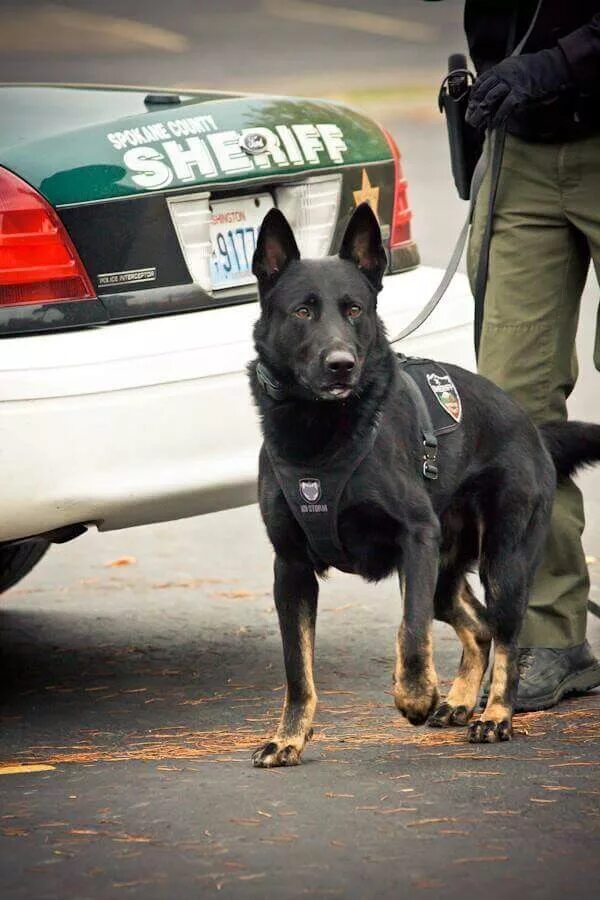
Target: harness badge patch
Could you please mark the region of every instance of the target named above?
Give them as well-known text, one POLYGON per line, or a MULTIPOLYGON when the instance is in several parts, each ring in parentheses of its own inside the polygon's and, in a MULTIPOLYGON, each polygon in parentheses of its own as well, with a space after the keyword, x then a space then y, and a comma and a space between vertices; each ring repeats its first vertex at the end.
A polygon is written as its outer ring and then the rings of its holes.
POLYGON ((321 499, 321 484, 319 479, 314 478, 312 479, 299 479, 299 491, 301 499, 307 502, 300 505, 300 511, 303 513, 319 513, 328 512, 328 505, 317 502, 321 499))
POLYGON ((427 373, 426 376, 428 384, 442 408, 459 424, 462 418, 462 406, 460 396, 450 376, 446 375, 442 376, 435 373, 427 373))
POLYGON ((321 487, 319 479, 300 479, 299 486, 300 494, 303 499, 310 503, 315 503, 321 498, 321 487))

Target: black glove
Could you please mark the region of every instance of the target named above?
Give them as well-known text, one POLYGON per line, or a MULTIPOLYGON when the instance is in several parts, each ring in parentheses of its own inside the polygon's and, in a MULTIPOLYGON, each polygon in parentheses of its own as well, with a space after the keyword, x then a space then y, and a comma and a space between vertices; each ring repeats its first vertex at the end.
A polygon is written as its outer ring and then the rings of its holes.
POLYGON ((550 100, 571 84, 572 78, 565 58, 560 47, 546 49, 533 53, 506 58, 483 74, 476 80, 471 92, 466 115, 466 122, 474 128, 480 128, 485 122, 493 129, 503 123, 512 113, 517 112, 530 105, 546 100, 550 100))

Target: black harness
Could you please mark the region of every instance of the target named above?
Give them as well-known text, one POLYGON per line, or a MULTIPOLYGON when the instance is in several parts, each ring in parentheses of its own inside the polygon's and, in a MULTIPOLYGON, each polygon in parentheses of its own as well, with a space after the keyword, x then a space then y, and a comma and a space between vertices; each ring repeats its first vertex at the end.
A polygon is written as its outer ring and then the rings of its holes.
POLYGON ((437 456, 438 452, 438 437, 453 431, 458 427, 462 419, 462 408, 460 396, 446 369, 440 364, 432 360, 407 356, 397 353, 398 367, 400 374, 405 376, 404 382, 419 410, 421 429, 423 437, 423 461, 422 474, 426 480, 438 480, 437 456))
MULTIPOLYGON (((352 571, 338 534, 338 508, 342 493, 352 475, 372 450, 381 424, 379 413, 367 437, 350 439, 325 458, 313 461, 309 466, 292 464, 281 458, 266 440, 265 447, 275 475, 291 511, 305 534, 310 547, 317 558, 344 571, 352 571)), ((398 374, 417 406, 423 445, 422 472, 425 481, 435 481, 438 477, 438 436, 451 432, 459 426, 462 416, 460 397, 447 371, 438 363, 430 360, 406 357, 398 354, 398 374)), ((257 377, 264 391, 275 400, 283 399, 284 389, 260 362, 257 367, 257 377)))

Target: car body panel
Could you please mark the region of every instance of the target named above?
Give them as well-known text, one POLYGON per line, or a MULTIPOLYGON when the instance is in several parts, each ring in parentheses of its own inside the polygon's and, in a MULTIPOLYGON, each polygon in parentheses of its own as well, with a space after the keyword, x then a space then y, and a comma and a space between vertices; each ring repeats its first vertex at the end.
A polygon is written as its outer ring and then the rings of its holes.
MULTIPOLYGON (((323 101, 273 96, 185 95, 183 104, 152 106, 136 113, 127 105, 125 115, 109 116, 109 100, 105 121, 89 123, 83 118, 61 128, 57 134, 43 126, 28 133, 24 112, 21 126, 18 119, 18 91, 24 95, 33 88, 0 86, 0 105, 12 108, 13 130, 3 128, 4 146, 0 143, 1 162, 40 191, 54 207, 98 201, 207 184, 229 184, 304 171, 391 159, 391 151, 383 134, 373 121, 350 109, 323 101), (278 145, 265 153, 250 154, 238 146, 245 131, 255 132, 267 128, 278 145)), ((37 102, 43 107, 43 92, 81 95, 77 88, 37 88, 37 102)), ((134 95, 133 109, 147 93, 114 90, 109 96, 134 95)), ((123 112, 115 102, 115 113, 123 112)))
MULTIPOLYGON (((126 323, 72 333, 27 336, 4 342, 0 365, 0 469, 3 473, 3 515, 0 521, 0 541, 16 540, 75 524, 86 524, 107 530, 205 513, 255 502, 259 432, 257 415, 250 398, 245 369, 253 355, 251 331, 259 309, 255 302, 230 307, 126 323)), ((402 352, 441 359, 474 368, 471 345, 472 303, 465 276, 456 276, 442 304, 419 332, 402 343, 402 352)), ((440 279, 441 271, 423 266, 413 271, 386 277, 378 307, 391 335, 400 330, 423 304, 440 279)))

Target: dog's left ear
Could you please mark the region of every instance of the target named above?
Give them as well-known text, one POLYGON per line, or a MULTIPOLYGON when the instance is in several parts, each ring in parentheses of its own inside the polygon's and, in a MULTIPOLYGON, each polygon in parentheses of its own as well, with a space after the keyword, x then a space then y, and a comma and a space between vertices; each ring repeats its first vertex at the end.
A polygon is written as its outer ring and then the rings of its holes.
POLYGON ((383 275, 387 267, 387 258, 382 242, 380 228, 376 217, 368 203, 363 202, 355 210, 346 229, 339 254, 340 258, 352 261, 372 283, 377 290, 381 288, 383 275))
POLYGON ((258 280, 261 293, 271 288, 276 282, 291 261, 300 259, 300 253, 291 228, 283 213, 278 208, 272 208, 266 215, 261 225, 253 258, 252 271, 258 280))

